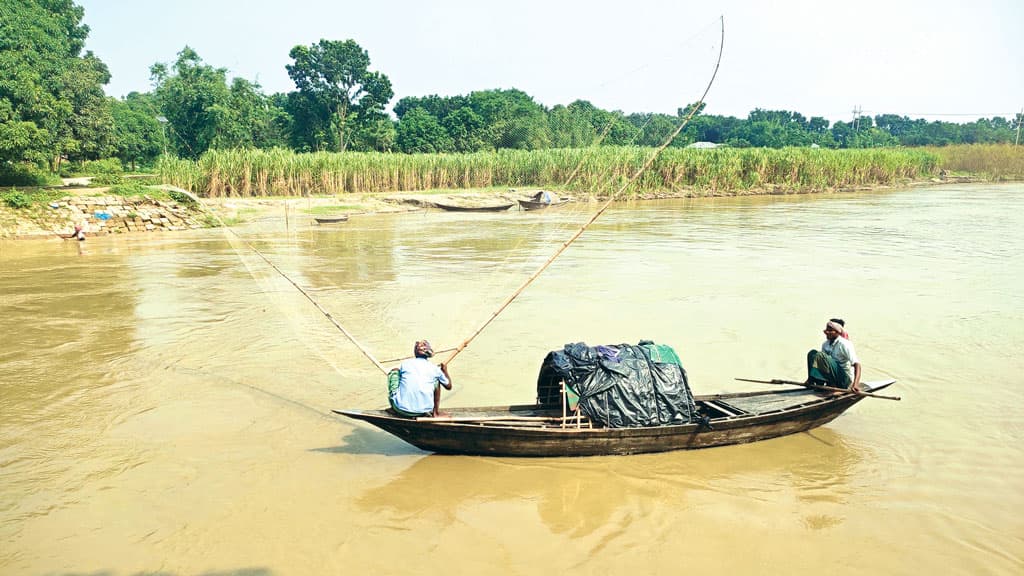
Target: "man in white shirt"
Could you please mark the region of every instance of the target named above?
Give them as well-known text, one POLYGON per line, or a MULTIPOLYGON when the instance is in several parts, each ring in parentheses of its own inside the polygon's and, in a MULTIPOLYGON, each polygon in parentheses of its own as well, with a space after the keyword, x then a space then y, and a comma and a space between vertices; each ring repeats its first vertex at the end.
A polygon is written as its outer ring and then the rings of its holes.
POLYGON ((812 350, 807 354, 808 376, 807 383, 823 385, 840 388, 848 388, 860 391, 861 365, 852 342, 846 336, 845 323, 842 319, 834 318, 828 321, 824 330, 827 339, 822 345, 821 351, 812 350))
POLYGON ((452 380, 448 373, 446 365, 442 363, 439 368, 427 360, 434 355, 429 341, 421 340, 414 344, 414 358, 403 361, 398 368, 389 372, 389 401, 393 410, 403 416, 411 417, 429 415, 439 417, 440 391, 441 386, 448 390, 452 390, 452 380))

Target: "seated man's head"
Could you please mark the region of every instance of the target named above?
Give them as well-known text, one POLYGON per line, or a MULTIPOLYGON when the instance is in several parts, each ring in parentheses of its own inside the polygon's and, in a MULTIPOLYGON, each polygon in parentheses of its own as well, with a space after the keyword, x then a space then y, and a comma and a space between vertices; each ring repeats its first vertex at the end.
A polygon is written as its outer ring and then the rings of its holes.
POLYGON ((428 358, 432 357, 434 353, 430 344, 427 340, 420 340, 415 343, 414 348, 414 356, 418 358, 428 358))

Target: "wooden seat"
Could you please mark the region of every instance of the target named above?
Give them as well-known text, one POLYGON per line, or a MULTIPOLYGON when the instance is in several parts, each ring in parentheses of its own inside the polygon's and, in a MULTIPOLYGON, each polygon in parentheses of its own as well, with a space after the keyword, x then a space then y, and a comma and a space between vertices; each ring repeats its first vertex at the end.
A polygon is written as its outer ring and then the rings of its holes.
POLYGON ((747 412, 723 402, 715 400, 706 400, 702 402, 707 406, 725 414, 730 417, 746 415, 747 412))

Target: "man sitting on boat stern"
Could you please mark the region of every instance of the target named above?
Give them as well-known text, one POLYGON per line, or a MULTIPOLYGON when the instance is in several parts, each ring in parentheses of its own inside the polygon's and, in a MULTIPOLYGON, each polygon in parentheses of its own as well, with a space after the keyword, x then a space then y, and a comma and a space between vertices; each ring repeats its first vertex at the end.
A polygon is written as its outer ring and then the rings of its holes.
POLYGON ((826 338, 822 345, 821 350, 810 350, 807 355, 808 378, 806 383, 830 386, 840 388, 850 388, 856 391, 860 391, 861 365, 852 342, 848 338, 845 329, 845 322, 838 318, 828 320, 824 330, 826 338))
POLYGON ((440 393, 441 386, 448 390, 452 390, 452 381, 445 364, 436 366, 428 360, 434 353, 428 340, 420 340, 414 344, 414 358, 403 361, 398 368, 392 369, 388 375, 389 402, 393 411, 402 416, 411 417, 430 415, 439 417, 440 393))

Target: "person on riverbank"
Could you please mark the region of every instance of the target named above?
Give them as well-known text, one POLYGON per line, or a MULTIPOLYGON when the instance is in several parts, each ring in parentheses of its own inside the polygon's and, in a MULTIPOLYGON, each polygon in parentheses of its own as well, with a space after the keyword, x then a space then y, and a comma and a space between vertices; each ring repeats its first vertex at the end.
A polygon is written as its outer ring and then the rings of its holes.
POLYGON ((86 237, 85 238, 84 225, 82 224, 76 224, 72 233, 68 234, 60 234, 61 237, 65 239, 71 239, 73 238, 80 242, 84 242, 86 237))
POLYGON ((554 200, 552 193, 546 190, 542 190, 535 193, 531 199, 535 202, 541 202, 545 204, 552 204, 554 200))
POLYGON ((841 388, 849 388, 855 391, 860 391, 861 365, 852 342, 848 338, 848 334, 845 329, 845 321, 839 318, 832 318, 826 324, 824 330, 827 339, 822 343, 821 350, 812 349, 808 352, 807 359, 808 377, 806 383, 841 388))
POLYGON ((413 358, 403 361, 398 368, 392 370, 388 375, 389 402, 393 411, 403 416, 412 417, 429 415, 435 417, 439 416, 441 386, 448 390, 452 390, 452 380, 444 363, 437 366, 429 361, 434 352, 428 340, 419 340, 414 345, 413 358))
POLYGON ((75 239, 78 245, 78 251, 80 255, 85 253, 84 244, 86 237, 84 229, 84 222, 74 226, 74 230, 72 233, 60 236, 65 239, 75 239))

